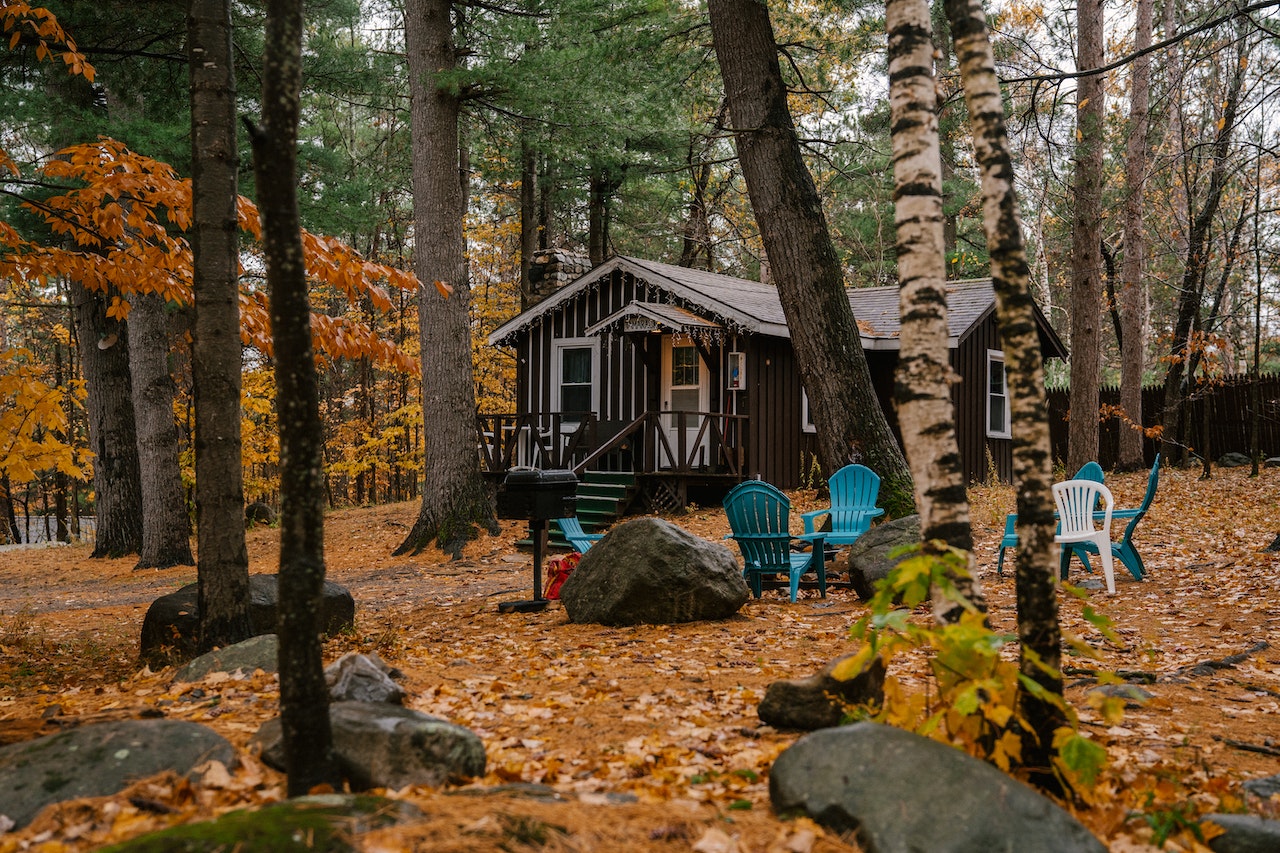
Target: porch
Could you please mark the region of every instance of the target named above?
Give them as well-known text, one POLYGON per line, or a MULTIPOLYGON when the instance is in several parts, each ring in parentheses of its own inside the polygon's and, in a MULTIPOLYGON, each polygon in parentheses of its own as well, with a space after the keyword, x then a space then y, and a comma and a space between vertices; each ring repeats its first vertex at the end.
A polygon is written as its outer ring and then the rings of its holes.
POLYGON ((627 499, 642 498, 649 510, 662 511, 687 506, 691 494, 722 493, 748 476, 743 470, 747 453, 748 421, 747 416, 700 411, 645 411, 629 422, 600 420, 593 412, 566 412, 477 415, 477 437, 482 473, 497 482, 514 466, 573 470, 581 481, 587 471, 632 475, 637 491, 627 499))

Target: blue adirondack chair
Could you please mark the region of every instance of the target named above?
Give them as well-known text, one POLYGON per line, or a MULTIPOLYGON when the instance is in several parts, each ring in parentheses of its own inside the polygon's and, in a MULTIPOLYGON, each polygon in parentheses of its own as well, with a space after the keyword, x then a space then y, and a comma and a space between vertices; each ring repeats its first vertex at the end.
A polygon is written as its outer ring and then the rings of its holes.
MULTIPOLYGON (((1112 555, 1124 565, 1137 580, 1142 580, 1145 575, 1145 567, 1141 557, 1132 541, 1132 535, 1138 524, 1146 514, 1154 498, 1158 484, 1161 454, 1157 454, 1149 474, 1147 487, 1143 498, 1139 506, 1134 508, 1114 510, 1111 515, 1113 522, 1117 520, 1128 520, 1120 541, 1112 541, 1111 546, 1112 555)), ((1072 555, 1077 556, 1088 568, 1089 564, 1088 554, 1099 554, 1096 546, 1089 542, 1075 543, 1064 549, 1060 566, 1061 576, 1066 579, 1072 555)))
POLYGON ((826 533, 826 543, 833 545, 850 545, 869 529, 872 519, 884 514, 885 510, 876 506, 881 479, 874 471, 860 464, 851 464, 840 468, 829 480, 830 504, 828 508, 803 513, 801 517, 807 534, 814 534, 816 520, 823 516, 830 516, 831 530, 826 533))
POLYGON ((577 552, 585 554, 591 545, 603 538, 603 534, 589 534, 584 531, 577 517, 571 517, 559 518, 554 520, 565 539, 577 552))
POLYGON ((790 502, 786 495, 770 484, 759 480, 748 480, 734 487, 726 497, 723 503, 732 531, 727 537, 735 540, 744 558, 744 576, 756 598, 761 598, 765 575, 786 575, 789 580, 790 601, 795 602, 802 576, 815 573, 821 596, 826 596, 824 533, 811 533, 793 538, 789 531, 790 502), (801 541, 811 546, 808 551, 794 551, 791 546, 793 541, 801 541))
MULTIPOLYGON (((1018 548, 1019 540, 1015 529, 1017 518, 1017 513, 1011 513, 1006 516, 1005 529, 999 546, 997 566, 997 575, 1003 577, 1003 564, 1006 548, 1018 548)), ((1072 479, 1087 480, 1100 483, 1104 483, 1104 473, 1099 463, 1091 461, 1084 464, 1072 479)), ((1066 569, 1067 563, 1063 563, 1062 572, 1062 577, 1066 578, 1066 569)), ((1086 557, 1085 562, 1087 567, 1088 562, 1086 557)))
MULTIPOLYGON (((1138 507, 1112 511, 1112 520, 1128 520, 1120 542, 1112 541, 1112 555, 1122 563, 1135 579, 1142 580, 1145 576, 1145 567, 1140 555, 1132 541, 1132 536, 1138 524, 1146 514, 1154 498, 1158 484, 1161 456, 1158 452, 1149 474, 1147 488, 1143 499, 1138 507)), ((1099 553, 1093 543, 1074 543, 1064 548, 1060 562, 1060 576, 1064 579, 1068 577, 1071 557, 1076 555, 1087 568, 1089 564, 1088 555, 1099 553)), ((1001 541, 997 567, 998 575, 1002 575, 1003 551, 1008 547, 1018 547, 1018 538, 1014 528, 1017 514, 1010 514, 1006 519, 1005 531, 1001 541)), ((1103 481, 1101 468, 1094 461, 1084 465, 1074 479, 1094 479, 1099 482, 1103 481)), ((1095 513, 1095 518, 1100 517, 1100 513, 1095 513)))

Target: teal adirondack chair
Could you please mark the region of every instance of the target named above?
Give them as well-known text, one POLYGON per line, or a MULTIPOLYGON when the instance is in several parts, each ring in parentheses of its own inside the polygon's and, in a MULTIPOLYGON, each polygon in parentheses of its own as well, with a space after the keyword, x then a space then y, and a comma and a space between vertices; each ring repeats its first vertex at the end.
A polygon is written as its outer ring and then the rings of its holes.
POLYGON ((571 517, 559 518, 554 520, 565 539, 577 552, 585 554, 591 545, 603 538, 603 534, 589 534, 584 531, 577 517, 571 517))
MULTIPOLYGON (((1113 557, 1121 562, 1137 580, 1142 580, 1146 572, 1142 559, 1132 541, 1133 532, 1148 510, 1154 498, 1158 485, 1161 454, 1157 454, 1149 474, 1147 488, 1139 506, 1134 508, 1114 510, 1111 515, 1112 521, 1127 520, 1127 524, 1120 540, 1111 542, 1111 549, 1113 557)), ((1091 542, 1073 543, 1063 550, 1060 567, 1061 576, 1066 579, 1072 555, 1077 556, 1087 568, 1089 564, 1089 554, 1099 554, 1097 547, 1091 542)))
POLYGON ((727 537, 736 541, 745 561, 744 576, 756 598, 761 598, 765 576, 786 575, 789 581, 790 602, 796 600, 801 578, 806 574, 815 573, 821 596, 826 596, 824 533, 810 533, 794 538, 789 532, 790 503, 786 495, 772 485, 760 480, 748 480, 734 487, 726 497, 723 503, 732 531, 727 537), (791 546, 793 541, 801 541, 811 546, 808 551, 794 551, 791 546))
MULTIPOLYGON (((1018 548, 1019 540, 1015 528, 1017 520, 1017 513, 1011 513, 1006 516, 1005 529, 999 546, 997 566, 997 575, 1003 577, 1003 564, 1006 548, 1018 548)), ((1099 463, 1092 461, 1085 463, 1072 479, 1081 480, 1088 480, 1100 483, 1104 483, 1104 473, 1099 463)), ((1066 578, 1066 567, 1069 563, 1069 557, 1068 562, 1064 562, 1062 568, 1062 577, 1066 578)), ((1088 562, 1086 557, 1085 562, 1087 567, 1088 562)))
MULTIPOLYGON (((1112 541, 1112 556, 1121 562, 1135 579, 1142 580, 1146 572, 1141 556, 1132 540, 1133 533, 1151 505, 1157 490, 1161 457, 1158 452, 1149 474, 1147 488, 1143 499, 1138 507, 1114 510, 1111 516, 1112 520, 1128 520, 1120 541, 1112 541)), ((1087 568, 1089 564, 1088 555, 1099 553, 1095 545, 1086 542, 1072 544, 1063 548, 1060 564, 1060 574, 1062 578, 1068 577, 1071 557, 1076 555, 1087 568)), ((1002 566, 1005 548, 1018 546, 1018 538, 1014 529, 1017 514, 1010 514, 1006 519, 1005 531, 1001 541, 997 567, 998 575, 1002 575, 1002 566)), ((1099 482, 1103 481, 1101 468, 1094 461, 1083 466, 1074 479, 1092 479, 1099 482)))
POLYGON ((828 508, 803 513, 801 517, 807 534, 814 534, 817 519, 823 516, 830 516, 831 530, 826 533, 826 543, 833 545, 850 545, 869 529, 873 518, 883 515, 885 510, 876 506, 881 479, 874 471, 860 464, 851 464, 840 468, 829 480, 830 504, 828 508))

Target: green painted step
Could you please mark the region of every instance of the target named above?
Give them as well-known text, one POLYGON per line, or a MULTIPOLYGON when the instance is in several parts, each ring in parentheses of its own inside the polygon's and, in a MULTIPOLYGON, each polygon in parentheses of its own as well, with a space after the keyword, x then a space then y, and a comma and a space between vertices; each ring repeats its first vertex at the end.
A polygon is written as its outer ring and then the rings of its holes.
MULTIPOLYGON (((632 497, 636 482, 635 475, 624 472, 606 472, 586 471, 580 481, 576 491, 578 497, 576 513, 586 532, 597 532, 610 526, 619 519, 621 507, 632 497)), ((557 526, 553 522, 549 527, 548 545, 553 548, 568 549, 568 544, 561 535, 557 526)), ((532 541, 528 536, 516 542, 520 548, 532 548, 532 541)))

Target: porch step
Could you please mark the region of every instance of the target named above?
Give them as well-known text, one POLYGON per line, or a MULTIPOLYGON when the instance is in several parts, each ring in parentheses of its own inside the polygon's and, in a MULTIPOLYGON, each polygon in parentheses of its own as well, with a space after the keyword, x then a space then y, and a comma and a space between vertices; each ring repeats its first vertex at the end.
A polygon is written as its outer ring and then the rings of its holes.
MULTIPOLYGON (((586 471, 579 483, 576 493, 578 497, 576 515, 587 533, 601 532, 617 521, 637 492, 636 477, 631 473, 586 471)), ((551 548, 566 549, 570 547, 555 524, 550 524, 548 543, 551 548)), ((527 536, 516 543, 522 548, 532 548, 532 540, 527 536)))

